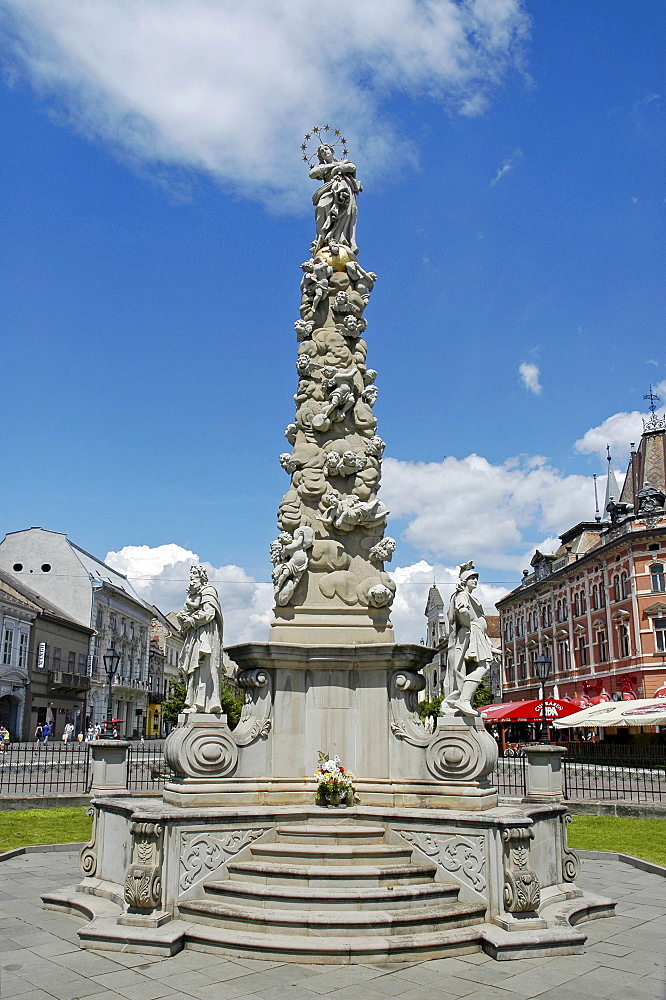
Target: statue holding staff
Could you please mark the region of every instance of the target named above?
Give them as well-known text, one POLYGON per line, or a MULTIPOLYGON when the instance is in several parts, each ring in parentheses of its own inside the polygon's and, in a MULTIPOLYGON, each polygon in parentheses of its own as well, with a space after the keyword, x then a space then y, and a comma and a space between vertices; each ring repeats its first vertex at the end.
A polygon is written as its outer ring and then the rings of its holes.
POLYGON ((487 622, 482 604, 473 594, 478 584, 478 573, 471 561, 460 566, 459 580, 450 602, 448 613, 449 636, 445 682, 445 697, 441 708, 460 711, 465 715, 476 716, 480 714, 472 707, 471 701, 475 692, 487 673, 493 660, 501 653, 492 646, 487 635, 487 622))
POLYGON ((220 693, 220 673, 223 666, 223 651, 222 646, 223 620, 217 591, 208 581, 207 572, 201 564, 191 566, 188 595, 182 610, 177 615, 184 641, 178 665, 188 679, 184 713, 200 713, 219 715, 222 711, 220 693))

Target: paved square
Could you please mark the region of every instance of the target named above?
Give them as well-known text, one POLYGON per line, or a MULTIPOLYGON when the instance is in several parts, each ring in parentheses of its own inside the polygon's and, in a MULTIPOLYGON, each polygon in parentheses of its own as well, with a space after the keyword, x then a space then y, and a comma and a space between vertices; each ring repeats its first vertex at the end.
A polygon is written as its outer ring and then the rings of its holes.
POLYGON ((481 954, 400 965, 310 966, 245 959, 226 960, 218 955, 186 951, 168 959, 117 953, 79 950, 76 931, 81 922, 42 908, 38 895, 47 889, 71 886, 79 880, 78 851, 22 855, 0 864, 0 1000, 238 1000, 385 1000, 391 996, 406 1000, 579 1000, 666 1000, 666 879, 615 861, 583 860, 578 881, 582 888, 617 899, 617 916, 582 925, 588 936, 585 955, 497 962, 481 954))

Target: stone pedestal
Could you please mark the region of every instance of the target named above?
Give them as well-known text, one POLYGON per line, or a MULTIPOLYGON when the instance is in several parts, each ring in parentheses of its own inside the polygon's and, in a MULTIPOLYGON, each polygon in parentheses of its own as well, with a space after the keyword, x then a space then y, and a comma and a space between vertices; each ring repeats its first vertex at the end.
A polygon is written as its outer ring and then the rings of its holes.
POLYGON ((92 740, 90 744, 92 777, 90 790, 92 795, 127 795, 127 753, 129 742, 121 740, 92 740))
POLYGON ((178 775, 165 785, 164 802, 186 804, 195 800, 201 803, 203 795, 207 797, 206 801, 216 801, 225 790, 224 779, 236 771, 238 760, 238 748, 231 735, 225 716, 194 713, 179 715, 178 726, 167 738, 164 751, 165 762, 178 775))
POLYGON ((551 802, 561 802, 564 796, 562 759, 566 752, 565 748, 544 744, 528 745, 525 749, 527 761, 527 793, 523 801, 528 803, 551 802))

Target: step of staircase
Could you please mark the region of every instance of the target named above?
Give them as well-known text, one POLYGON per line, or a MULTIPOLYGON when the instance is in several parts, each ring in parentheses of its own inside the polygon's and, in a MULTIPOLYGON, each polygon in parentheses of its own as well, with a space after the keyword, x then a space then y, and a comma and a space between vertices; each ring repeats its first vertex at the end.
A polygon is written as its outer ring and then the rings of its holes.
POLYGON ((432 881, 436 871, 435 865, 426 864, 398 865, 387 864, 347 866, 343 865, 314 864, 308 865, 273 863, 266 861, 254 862, 228 862, 227 868, 231 876, 263 883, 275 883, 292 884, 299 881, 307 885, 317 884, 334 886, 338 884, 347 885, 368 886, 393 884, 397 882, 412 884, 432 881))
POLYGON ((228 877, 203 883, 204 898, 182 900, 178 906, 178 918, 187 924, 187 941, 195 948, 239 956, 320 963, 355 961, 398 961, 480 951, 486 909, 483 904, 459 901, 457 885, 434 881, 438 870, 433 863, 414 861, 411 846, 386 843, 385 829, 375 825, 323 823, 310 825, 286 824, 277 828, 274 839, 252 843, 240 860, 227 862, 228 877))
POLYGON ((409 846, 401 847, 384 844, 349 844, 331 843, 327 844, 311 843, 278 842, 266 844, 261 843, 252 845, 251 850, 252 857, 260 861, 270 859, 280 862, 286 859, 298 863, 332 865, 347 865, 354 866, 374 864, 410 865, 413 850, 409 846))
POLYGON ((460 927, 472 925, 483 920, 486 906, 455 901, 437 905, 376 911, 366 910, 346 910, 333 913, 326 911, 311 911, 305 914, 300 910, 253 907, 233 905, 226 901, 201 900, 180 903, 179 909, 182 919, 196 919, 200 922, 230 929, 279 934, 326 936, 372 935, 391 936, 408 933, 414 934, 441 931, 453 926, 460 927))
POLYGON ((282 909, 303 909, 305 904, 309 910, 377 910, 416 907, 425 904, 435 906, 458 900, 458 885, 438 882, 370 887, 348 886, 336 886, 333 893, 329 887, 297 885, 272 885, 227 879, 205 882, 206 894, 214 898, 222 897, 232 905, 241 904, 256 907, 278 907, 282 909))
POLYGON ((434 933, 397 935, 390 937, 368 935, 315 937, 242 931, 189 923, 184 936, 186 945, 197 950, 244 958, 259 958, 270 961, 337 965, 358 962, 392 963, 422 961, 475 953, 482 951, 483 932, 486 926, 462 927, 434 933))

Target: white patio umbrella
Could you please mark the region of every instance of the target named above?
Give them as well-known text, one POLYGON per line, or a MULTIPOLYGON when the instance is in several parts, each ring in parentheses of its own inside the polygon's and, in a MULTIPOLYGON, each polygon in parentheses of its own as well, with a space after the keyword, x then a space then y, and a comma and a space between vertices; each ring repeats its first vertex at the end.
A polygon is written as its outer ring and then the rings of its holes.
POLYGON ((603 703, 591 706, 573 714, 554 720, 552 724, 560 728, 581 726, 588 727, 627 726, 666 725, 666 698, 657 699, 640 699, 629 701, 603 703))

